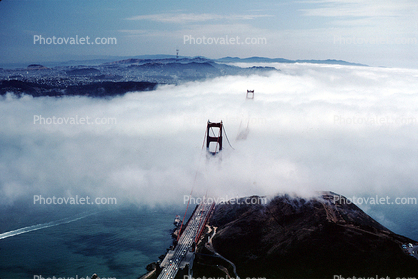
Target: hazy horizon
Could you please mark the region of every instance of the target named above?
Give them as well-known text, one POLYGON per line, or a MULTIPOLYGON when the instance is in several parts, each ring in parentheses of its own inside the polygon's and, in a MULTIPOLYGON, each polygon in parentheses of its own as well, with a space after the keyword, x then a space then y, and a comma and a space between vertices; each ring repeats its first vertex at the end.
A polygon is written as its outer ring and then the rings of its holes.
POLYGON ((95 55, 108 56, 133 56, 145 54, 151 55, 164 53, 175 55, 178 48, 180 56, 204 56, 210 58, 230 56, 249 57, 253 56, 280 57, 293 60, 300 59, 336 59, 375 66, 416 68, 418 37, 418 4, 413 0, 392 1, 328 0, 283 1, 279 3, 270 0, 261 2, 247 1, 213 1, 209 4, 192 1, 181 2, 163 1, 156 3, 129 0, 121 2, 106 1, 75 1, 27 0, 15 1, 5 0, 0 2, 0 22, 3 27, 0 33, 3 43, 0 47, 0 60, 4 63, 21 63, 43 61, 67 61, 95 55))

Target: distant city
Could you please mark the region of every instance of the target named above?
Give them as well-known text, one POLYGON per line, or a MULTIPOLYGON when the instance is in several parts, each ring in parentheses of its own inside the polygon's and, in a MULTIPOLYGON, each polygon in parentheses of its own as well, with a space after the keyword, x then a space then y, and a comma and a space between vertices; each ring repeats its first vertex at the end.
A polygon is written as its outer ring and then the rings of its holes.
POLYGON ((215 60, 199 57, 180 57, 163 55, 150 58, 133 58, 115 61, 98 60, 84 61, 73 61, 67 65, 49 67, 39 64, 31 64, 26 67, 11 69, 0 69, 0 94, 13 93, 17 95, 26 94, 36 97, 43 96, 84 95, 98 97, 120 95, 130 91, 154 90, 157 84, 177 84, 185 82, 230 75, 238 75, 263 74, 267 72, 280 70, 273 67, 240 67, 231 65, 227 63, 269 63, 273 62, 286 63, 314 63, 365 66, 364 65, 337 60, 289 60, 281 58, 274 59, 259 57, 246 58, 228 57, 215 60))

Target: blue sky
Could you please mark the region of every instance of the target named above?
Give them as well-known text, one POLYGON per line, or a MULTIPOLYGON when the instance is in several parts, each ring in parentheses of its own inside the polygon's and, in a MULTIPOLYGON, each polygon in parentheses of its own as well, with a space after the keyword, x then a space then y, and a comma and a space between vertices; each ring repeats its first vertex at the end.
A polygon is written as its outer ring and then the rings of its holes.
POLYGON ((148 54, 175 54, 177 47, 182 56, 205 56, 211 58, 230 56, 248 57, 252 56, 279 57, 291 59, 338 59, 378 66, 417 68, 418 54, 418 2, 414 0, 313 0, 291 1, 172 1, 91 0, 87 1, 73 0, 2 0, 0 4, 0 63, 30 63, 46 61, 62 61, 93 58, 105 56, 132 56, 148 54), (90 42, 97 38, 116 38, 117 44, 86 44, 82 45, 34 43, 34 36, 53 38, 90 37, 90 42), (223 40, 239 37, 241 44, 219 44, 223 40), (194 38, 196 41, 189 40, 185 43, 185 38, 194 38), (246 38, 250 44, 244 44, 246 38))

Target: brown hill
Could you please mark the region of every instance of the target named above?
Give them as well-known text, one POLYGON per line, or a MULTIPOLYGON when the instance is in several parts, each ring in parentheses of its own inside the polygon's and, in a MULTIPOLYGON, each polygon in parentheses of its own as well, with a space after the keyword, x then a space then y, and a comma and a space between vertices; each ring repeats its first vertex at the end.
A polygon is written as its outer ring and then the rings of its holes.
MULTIPOLYGON (((354 204, 341 203, 334 200, 335 193, 327 192, 321 192, 317 198, 307 199, 287 195, 275 197, 267 205, 259 204, 252 205, 240 204, 218 204, 210 221, 210 225, 217 227, 217 232, 212 241, 213 246, 217 252, 235 264, 238 275, 242 278, 248 277, 283 278, 333 278, 335 274, 346 278, 351 277, 388 277, 392 278, 418 276, 418 261, 404 252, 401 245, 405 243, 414 242, 411 239, 395 234, 374 220, 354 204)), ((195 269, 195 276, 202 275, 219 275, 219 267, 212 270, 204 262, 204 257, 197 257, 195 269)))

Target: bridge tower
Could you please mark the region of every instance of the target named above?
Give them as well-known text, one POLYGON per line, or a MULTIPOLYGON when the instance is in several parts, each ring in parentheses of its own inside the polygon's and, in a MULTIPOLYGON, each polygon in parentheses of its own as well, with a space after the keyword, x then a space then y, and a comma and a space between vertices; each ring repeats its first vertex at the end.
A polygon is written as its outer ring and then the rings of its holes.
POLYGON ((246 99, 254 99, 254 90, 247 90, 246 99))
POLYGON ((206 148, 209 154, 214 155, 218 154, 222 149, 222 141, 223 137, 222 135, 223 125, 222 121, 218 123, 214 122, 210 122, 209 119, 207 123, 206 138, 206 148), (216 137, 216 132, 212 129, 214 128, 218 128, 218 132, 216 137), (211 149, 210 146, 212 142, 212 145, 215 144, 215 149, 211 149), (210 135, 210 132, 212 132, 213 136, 210 135))

